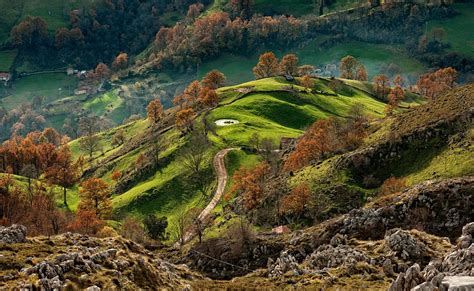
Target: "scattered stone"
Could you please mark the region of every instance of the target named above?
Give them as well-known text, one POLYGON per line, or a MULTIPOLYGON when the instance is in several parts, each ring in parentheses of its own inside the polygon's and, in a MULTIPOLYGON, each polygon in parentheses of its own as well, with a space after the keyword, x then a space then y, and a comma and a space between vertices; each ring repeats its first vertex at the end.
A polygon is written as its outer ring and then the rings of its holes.
POLYGON ((22 243, 26 242, 26 237, 27 231, 26 226, 13 224, 12 226, 6 227, 0 226, 0 243, 10 244, 15 243, 22 243))
POLYGON ((397 278, 391 285, 389 288, 389 291, 408 291, 424 282, 425 282, 425 280, 421 273, 419 264, 415 264, 409 268, 408 269, 405 273, 400 273, 397 278))
POLYGON ((289 272, 293 275, 300 275, 304 273, 299 267, 298 263, 293 255, 289 255, 287 251, 282 251, 279 258, 274 261, 270 258, 267 263, 268 277, 278 277, 283 275, 289 272))
POLYGON ((416 259, 421 257, 426 251, 426 247, 423 243, 419 242, 416 238, 407 231, 399 229, 393 229, 386 232, 385 241, 388 247, 400 257, 405 260, 410 259, 416 259))
POLYGON ((341 245, 334 247, 331 245, 323 245, 313 252, 309 258, 307 259, 310 267, 315 270, 321 270, 325 268, 333 268, 338 267, 342 265, 352 265, 358 262, 370 262, 370 259, 364 254, 346 245, 341 245))

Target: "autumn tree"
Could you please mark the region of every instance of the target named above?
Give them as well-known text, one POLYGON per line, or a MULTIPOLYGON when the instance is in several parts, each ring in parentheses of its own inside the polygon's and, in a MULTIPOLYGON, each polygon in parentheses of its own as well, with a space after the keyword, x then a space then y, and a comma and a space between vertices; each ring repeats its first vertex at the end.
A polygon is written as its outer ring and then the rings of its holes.
POLYGON ((82 208, 78 208, 73 221, 68 225, 68 229, 73 232, 92 235, 97 235, 101 229, 105 226, 105 222, 98 216, 95 210, 91 209, 82 208))
POLYGON ((339 69, 341 78, 350 79, 355 79, 356 75, 357 67, 358 69, 359 64, 358 60, 352 56, 349 55, 343 58, 342 58, 339 65, 339 69))
POLYGON ((381 98, 385 98, 385 96, 389 93, 390 85, 390 81, 388 77, 385 75, 381 74, 376 76, 375 76, 373 80, 375 84, 375 89, 377 96, 379 96, 381 98))
POLYGON ((233 177, 234 183, 231 192, 237 195, 241 195, 243 199, 243 205, 246 210, 251 210, 258 206, 263 196, 265 184, 269 175, 271 171, 271 168, 269 164, 265 162, 261 162, 263 163, 258 164, 255 168, 250 170, 242 167, 237 171, 235 172, 233 177))
POLYGON ((92 159, 94 153, 100 149, 101 147, 100 139, 98 135, 94 134, 95 135, 89 135, 82 137, 79 141, 79 147, 84 151, 88 153, 90 159, 92 159))
POLYGON ((286 54, 282 59, 280 63, 280 73, 283 75, 296 76, 298 73, 298 58, 296 55, 292 54, 286 54))
POLYGON ((308 75, 304 75, 299 82, 301 86, 302 86, 307 90, 311 90, 313 88, 314 84, 314 80, 308 75))
POLYGON ((118 70, 124 69, 127 68, 128 64, 128 54, 123 52, 120 52, 115 59, 112 64, 112 68, 117 71, 118 70))
POLYGON ((223 86, 225 82, 226 78, 224 74, 221 72, 217 70, 213 70, 209 72, 208 72, 202 80, 202 82, 201 82, 203 86, 214 90, 219 88, 223 86))
POLYGON ((200 93, 199 100, 200 103, 207 107, 213 107, 219 104, 219 97, 217 93, 214 89, 211 89, 206 87, 202 89, 200 93))
POLYGON ((106 182, 99 178, 91 178, 81 183, 81 188, 79 192, 81 199, 79 206, 80 209, 91 210, 95 211, 98 218, 102 219, 106 219, 110 213, 112 209, 109 186, 106 182))
POLYGON ((41 46, 47 42, 48 34, 48 28, 47 23, 40 17, 36 17, 28 16, 18 24, 13 27, 10 34, 14 44, 21 47, 32 48, 41 46))
POLYGON ((428 98, 433 99, 437 97, 441 93, 446 90, 453 88, 455 84, 458 74, 456 70, 451 67, 440 69, 432 73, 428 73, 421 76, 417 82, 417 86, 419 93, 428 98))
POLYGON ((297 219, 304 213, 305 207, 309 200, 311 195, 311 191, 309 187, 306 183, 301 183, 292 190, 291 193, 282 198, 280 204, 280 213, 289 216, 293 216, 297 219))
POLYGON ((393 84, 396 86, 403 88, 405 84, 405 81, 402 76, 398 74, 399 75, 396 75, 393 81, 393 84))
POLYGON ((191 82, 182 94, 178 95, 173 99, 173 103, 175 106, 179 106, 180 108, 187 107, 191 107, 198 101, 202 88, 200 82, 196 80, 196 81, 191 82))
POLYGON ((105 64, 103 63, 99 63, 96 67, 94 71, 94 75, 100 80, 102 81, 106 79, 110 76, 110 71, 109 67, 105 64))
POLYGON ((56 160, 51 166, 46 169, 45 176, 48 181, 52 184, 61 186, 63 189, 63 202, 66 207, 67 205, 67 188, 71 187, 77 182, 79 174, 79 168, 77 164, 72 161, 72 154, 68 145, 62 146, 58 152, 56 160))
POLYGON ((153 125, 159 124, 163 117, 164 112, 162 104, 160 100, 158 99, 154 99, 148 104, 147 109, 147 115, 148 119, 152 122, 153 125))
POLYGON ((253 72, 256 78, 259 79, 277 76, 279 71, 279 65, 278 60, 273 52, 268 52, 261 55, 257 64, 253 69, 253 72))
POLYGON ((366 69, 364 65, 360 64, 359 65, 356 72, 356 80, 363 81, 368 81, 368 74, 366 69))
POLYGON ((189 131, 192 130, 193 121, 195 116, 195 111, 191 108, 187 108, 181 110, 176 113, 176 119, 175 123, 177 127, 180 131, 184 133, 189 131))
POLYGON ((115 182, 117 183, 121 178, 122 177, 122 173, 119 171, 114 171, 111 176, 111 179, 115 182))
POLYGON ((316 67, 311 65, 301 65, 303 66, 299 66, 297 72, 298 72, 298 76, 306 76, 306 75, 310 76, 315 73, 314 72, 316 69, 316 67))
POLYGON ((354 149, 360 145, 367 134, 364 125, 364 118, 351 118, 347 121, 343 121, 335 118, 327 118, 329 119, 319 120, 312 124, 297 143, 296 148, 288 157, 285 161, 284 166, 284 171, 295 171, 321 159, 323 156, 331 153, 354 149))

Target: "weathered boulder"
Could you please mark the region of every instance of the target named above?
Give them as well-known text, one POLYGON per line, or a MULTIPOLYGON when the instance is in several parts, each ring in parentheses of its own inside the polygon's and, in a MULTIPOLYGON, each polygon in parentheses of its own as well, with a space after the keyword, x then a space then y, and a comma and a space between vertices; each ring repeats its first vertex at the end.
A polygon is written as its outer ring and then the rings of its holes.
POLYGON ((267 264, 268 276, 271 277, 278 277, 289 272, 290 272, 294 275, 299 275, 303 274, 303 270, 299 267, 298 263, 295 258, 286 251, 282 251, 279 258, 277 258, 274 262, 270 257, 267 264))
POLYGON ((334 247, 331 245, 324 245, 315 250, 307 260, 310 267, 315 270, 321 270, 325 268, 333 268, 338 267, 342 265, 349 265, 354 264, 358 262, 370 262, 370 258, 363 253, 346 245, 341 245, 334 247))
POLYGON ((410 259, 416 259, 422 257, 426 250, 426 246, 421 242, 417 241, 417 239, 407 231, 399 229, 393 229, 386 232, 385 242, 391 251, 395 252, 395 254, 405 260, 410 259))
POLYGON ((393 282, 389 288, 389 291, 408 291, 425 282, 425 278, 422 276, 419 264, 415 264, 409 268, 408 269, 405 273, 400 273, 395 281, 393 282))
POLYGON ((26 227, 22 225, 17 225, 15 224, 8 227, 6 227, 0 226, 0 243, 4 243, 8 244, 15 243, 21 243, 26 242, 26 237, 27 231, 26 227))
POLYGON ((471 244, 468 248, 460 249, 456 250, 449 254, 444 258, 440 269, 447 275, 474 276, 474 244, 471 244))

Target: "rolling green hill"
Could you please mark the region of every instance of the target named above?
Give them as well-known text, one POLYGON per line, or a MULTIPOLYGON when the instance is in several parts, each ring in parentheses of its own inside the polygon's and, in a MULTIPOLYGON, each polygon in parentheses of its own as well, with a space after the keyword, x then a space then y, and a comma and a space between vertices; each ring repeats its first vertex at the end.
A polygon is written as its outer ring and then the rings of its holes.
MULTIPOLYGON (((218 90, 221 101, 220 105, 206 114, 197 118, 195 127, 199 127, 204 117, 210 125, 222 118, 237 119, 241 123, 231 126, 214 126, 215 134, 209 132, 209 138, 213 143, 206 153, 206 170, 212 185, 214 181, 211 160, 218 149, 233 146, 249 146, 249 138, 252 133, 257 133, 264 137, 270 137, 277 146, 281 137, 296 137, 302 134, 305 128, 317 119, 332 116, 346 116, 352 105, 359 103, 364 106, 366 114, 374 118, 383 116, 384 103, 373 98, 370 85, 352 81, 347 83, 346 93, 337 95, 328 87, 329 79, 315 79, 315 89, 330 95, 305 92, 302 87, 278 77, 254 81, 235 86, 222 88, 218 90)), ((137 180, 123 192, 113 195, 113 205, 115 209, 115 219, 121 219, 128 215, 142 216, 149 213, 167 216, 172 228, 180 211, 193 207, 205 205, 205 200, 194 185, 189 182, 189 174, 179 158, 180 150, 189 143, 189 135, 182 136, 176 129, 172 128, 163 133, 160 139, 163 149, 159 158, 164 161, 155 171, 144 178, 137 180)), ((112 184, 111 174, 116 171, 124 173, 133 170, 135 162, 140 154, 147 152, 151 147, 153 140, 148 121, 140 120, 100 134, 103 149, 95 154, 90 166, 96 174, 112 184), (123 129, 128 137, 126 145, 117 148, 110 145, 112 136, 119 129, 123 129)), ((230 175, 242 165, 253 165, 259 160, 257 155, 236 150, 227 156, 227 165, 230 175)), ((70 143, 76 157, 87 153, 81 151, 77 140, 70 143)), ((421 100, 415 99, 408 102, 415 104, 421 100)))

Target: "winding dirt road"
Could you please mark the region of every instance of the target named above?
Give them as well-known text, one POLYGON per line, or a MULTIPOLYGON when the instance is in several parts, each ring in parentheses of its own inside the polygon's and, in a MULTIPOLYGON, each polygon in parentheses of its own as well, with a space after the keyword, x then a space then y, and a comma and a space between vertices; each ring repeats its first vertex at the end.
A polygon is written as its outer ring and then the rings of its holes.
MULTIPOLYGON (((224 194, 228 178, 228 174, 225 165, 225 157, 227 153, 233 150, 235 150, 238 148, 228 148, 220 151, 215 155, 213 160, 213 164, 216 174, 218 181, 216 190, 213 198, 206 207, 200 214, 198 217, 200 221, 205 222, 209 217, 212 211, 217 205, 221 199, 224 194)), ((195 231, 191 230, 186 233, 183 240, 185 244, 187 242, 191 239, 196 235, 195 231)))

